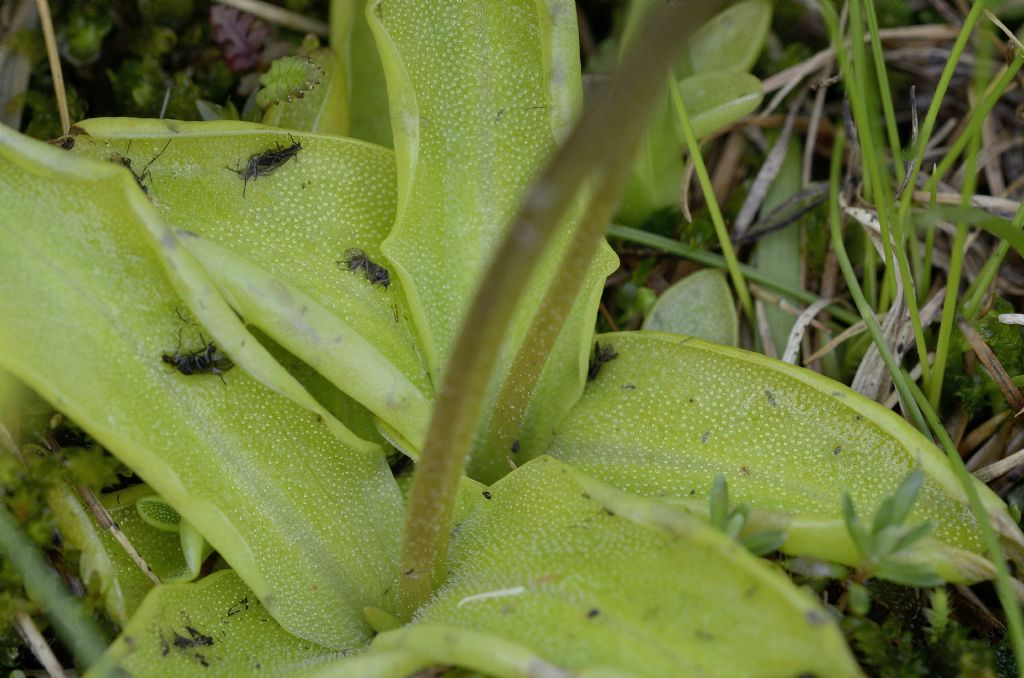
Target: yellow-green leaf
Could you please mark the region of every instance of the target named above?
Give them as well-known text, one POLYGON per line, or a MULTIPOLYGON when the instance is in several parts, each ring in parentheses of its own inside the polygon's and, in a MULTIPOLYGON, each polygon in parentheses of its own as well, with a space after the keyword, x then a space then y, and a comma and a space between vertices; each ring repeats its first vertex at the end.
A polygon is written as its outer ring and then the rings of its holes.
MULTIPOLYGON (((727 479, 731 501, 748 504, 758 514, 751 517, 752 528, 787 529, 786 552, 854 564, 859 560, 843 524, 840 498, 848 491, 861 514, 869 517, 912 469, 920 466, 926 477, 908 524, 931 521, 934 540, 923 540, 909 557, 930 565, 951 581, 972 581, 992 576, 992 565, 979 556, 984 550, 977 525, 962 489, 939 450, 896 414, 819 374, 746 351, 710 344, 694 338, 648 332, 605 334, 598 341, 613 348, 619 356, 604 367, 556 433, 551 454, 597 478, 634 493, 676 501, 705 501, 717 474, 727 479)), ((979 482, 978 486, 992 523, 1010 554, 1019 560, 1024 539, 1001 500, 979 482)))
POLYGON ((710 342, 733 346, 738 344, 738 328, 735 305, 724 274, 714 269, 704 269, 688 276, 674 284, 662 293, 644 321, 642 329, 695 336, 710 342))
POLYGON ((373 337, 375 345, 418 386, 429 389, 429 383, 405 320, 407 315, 400 283, 393 278, 388 292, 338 265, 349 248, 360 248, 372 259, 381 261, 380 244, 392 227, 396 208, 394 154, 378 146, 343 138, 291 133, 249 123, 225 121, 206 123, 110 118, 87 120, 75 126, 81 132, 73 150, 106 160, 114 153, 130 156, 136 169, 142 167, 166 146, 166 150, 150 167, 149 190, 156 208, 168 223, 228 247, 284 281, 300 289, 366 337, 373 337), (231 168, 242 166, 251 154, 292 144, 292 139, 303 146, 294 158, 271 175, 244 182, 231 168), (131 143, 131 154, 124 149, 131 143))
POLYGON ((770 28, 773 6, 771 0, 744 0, 726 8, 703 26, 693 37, 686 49, 685 63, 690 73, 701 73, 711 70, 720 70, 741 73, 750 71, 759 56, 770 28))
POLYGON ((413 446, 413 454, 426 430, 432 403, 372 342, 307 295, 221 246, 207 240, 183 234, 180 240, 197 258, 236 311, 376 415, 413 446))
MULTIPOLYGON (((367 604, 389 609, 402 509, 400 494, 378 446, 365 443, 337 425, 243 329, 125 168, 76 156, 0 128, 0 294, 0 365, 29 385, 133 469, 219 550, 283 625, 297 635, 334 647, 354 647, 368 639, 370 630, 360 611, 367 604), (196 313, 237 366, 223 375, 181 374, 162 361, 161 355, 197 349, 199 328, 185 325, 176 312, 185 307, 196 313), (267 382, 291 394, 285 399, 246 373, 251 369, 267 382), (308 399, 304 409, 289 401, 308 399)), ((194 202, 213 201, 196 185, 194 202)))
MULTIPOLYGON (((544 457, 525 465, 487 489, 487 499, 458 526, 448 565, 448 577, 436 596, 414 619, 414 626, 451 625, 514 643, 556 666, 572 670, 602 667, 640 676, 697 675, 855 675, 859 674, 836 625, 808 592, 799 590, 784 576, 705 523, 675 509, 623 493, 585 477, 556 460, 544 457)), ((466 643, 461 650, 454 641, 447 657, 439 639, 434 660, 480 669, 485 667, 462 660, 488 648, 466 643)), ((392 649, 384 634, 370 648, 392 649)), ((497 675, 526 675, 506 670, 497 675)))
POLYGON ((366 11, 367 0, 331 0, 331 44, 341 58, 350 86, 349 114, 350 118, 350 136, 392 148, 391 122, 386 85, 380 56, 367 20, 366 11))
MULTIPOLYGON (((536 172, 567 128, 580 103, 581 87, 574 6, 565 0, 454 3, 437 0, 411 3, 379 0, 368 5, 368 18, 377 40, 387 80, 397 164, 399 205, 394 229, 382 247, 403 287, 435 385, 444 365, 459 358, 448 354, 482 272, 496 252, 508 222, 536 172)), ((522 440, 543 449, 552 427, 582 390, 593 319, 603 281, 615 266, 615 257, 606 245, 587 272, 583 286, 550 354, 540 379, 520 389, 531 393, 533 406, 522 424, 522 440)), ((559 231, 524 296, 503 348, 490 402, 509 376, 509 366, 524 341, 532 318, 568 244, 576 224, 569 219, 559 231)), ((509 449, 480 443, 468 468, 471 476, 490 481, 508 471, 509 449)))
MULTIPOLYGON (((710 135, 730 125, 756 110, 763 98, 763 92, 759 78, 747 73, 740 73, 721 70, 702 72, 679 80, 679 88, 692 123, 695 136, 702 138, 710 135)), ((676 133, 680 145, 684 142, 681 128, 677 124, 676 133)))
MULTIPOLYGON (((619 214, 619 219, 628 224, 640 224, 655 210, 678 204, 683 165, 682 161, 683 135, 676 115, 666 95, 658 105, 635 161, 619 214)), ((730 125, 755 110, 762 100, 763 94, 760 81, 750 74, 720 70, 694 74, 679 81, 679 87, 697 137, 706 137, 730 125)))
MULTIPOLYGON (((383 248, 405 286, 429 364, 436 377, 445 362, 471 294, 526 186, 571 114, 549 92, 551 67, 544 58, 556 46, 546 44, 534 0, 518 0, 507 3, 390 2, 383 0, 369 5, 370 19, 382 56, 392 108, 392 122, 398 166, 399 209, 395 227, 383 248)), ((560 60, 561 76, 571 88, 574 78, 571 68, 560 60)), ((571 12, 571 6, 562 2, 561 9, 571 12)))
POLYGON ((176 510, 156 495, 151 495, 137 500, 135 506, 137 512, 144 522, 159 530, 177 533, 180 531, 182 519, 176 510))
POLYGON ((291 675, 332 658, 336 653, 329 649, 291 635, 274 621, 256 596, 232 570, 223 570, 192 584, 164 584, 151 592, 130 622, 100 660, 86 675, 91 678, 102 678, 119 669, 137 678, 195 676, 231 678, 246 675, 291 675))

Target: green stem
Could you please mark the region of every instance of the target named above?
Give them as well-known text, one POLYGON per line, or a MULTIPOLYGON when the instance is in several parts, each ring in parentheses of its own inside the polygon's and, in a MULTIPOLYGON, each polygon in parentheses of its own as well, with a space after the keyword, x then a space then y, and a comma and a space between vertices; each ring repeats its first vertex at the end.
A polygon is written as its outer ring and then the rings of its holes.
POLYGON ((864 290, 868 304, 874 309, 880 308, 881 296, 878 289, 878 279, 876 265, 876 252, 869 239, 866 234, 862 234, 863 250, 863 266, 864 290))
MULTIPOLYGON (((852 40, 853 64, 849 61, 844 41, 833 13, 826 17, 836 45, 836 55, 852 110, 855 125, 860 144, 862 175, 866 179, 865 192, 874 200, 881 234, 885 278, 890 292, 895 292, 895 270, 888 209, 889 203, 889 183, 882 180, 879 170, 880 165, 874 135, 874 117, 870 115, 866 99, 870 85, 867 79, 868 67, 863 40, 852 40)), ((861 12, 861 3, 854 2, 850 4, 850 29, 853 36, 860 36, 864 34, 861 12)))
POLYGON ((0 507, 0 551, 19 573, 23 579, 26 590, 36 599, 62 639, 70 649, 81 667, 92 666, 102 655, 107 644, 105 638, 79 601, 67 593, 53 569, 47 564, 35 546, 24 534, 6 508, 0 507))
POLYGON ((878 89, 882 104, 889 144, 893 162, 899 180, 903 179, 905 172, 901 147, 883 52, 879 36, 879 27, 873 1, 864 0, 863 4, 868 24, 878 89))
MULTIPOLYGON (((938 410, 955 323, 968 229, 968 221, 961 219, 956 221, 956 230, 950 254, 950 260, 942 312, 935 352, 934 370, 930 380, 925 380, 927 395, 932 407, 938 410)), ((984 117, 973 117, 963 136, 967 138, 967 152, 964 161, 964 179, 961 188, 961 207, 969 207, 977 184, 976 163, 981 144, 981 125, 984 117)), ((991 50, 984 48, 990 44, 984 41, 977 55, 978 60, 972 90, 980 92, 991 50)), ((931 185, 935 187, 943 174, 938 169, 931 177, 931 185)))
MULTIPOLYGON (((864 173, 871 178, 879 220, 886 271, 886 286, 894 298, 897 293, 895 275, 900 275, 918 353, 927 357, 927 348, 913 279, 904 247, 905 242, 903 224, 899 220, 890 225, 890 214, 891 199, 888 184, 883 181, 879 169, 882 165, 878 160, 877 147, 874 140, 873 119, 866 102, 867 83, 863 75, 867 68, 862 40, 853 41, 855 68, 851 69, 840 41, 837 47, 837 57, 847 83, 854 83, 846 88, 853 107, 856 125, 861 144, 861 154, 864 173), (859 83, 848 78, 852 75, 860 78, 859 83), (889 237, 891 225, 893 237, 889 237)), ((861 35, 859 3, 851 5, 851 25, 854 35, 861 35)), ((928 380, 930 367, 926 359, 921 361, 923 379, 928 380)))
POLYGON ((727 267, 741 305, 751 327, 757 327, 751 298, 722 216, 703 158, 676 79, 671 74, 668 80, 670 94, 683 130, 688 152, 694 164, 696 173, 726 262, 727 267))
POLYGON ((936 122, 938 114, 953 75, 975 25, 985 9, 986 0, 976 0, 967 15, 945 65, 918 136, 915 157, 907 187, 901 197, 898 218, 901 227, 906 224, 914 190, 921 167, 926 149, 936 122))
MULTIPOLYGON (((926 224, 926 229, 924 249, 924 261, 923 266, 924 272, 924 276, 922 287, 925 290, 930 290, 932 277, 935 234, 936 227, 934 219, 929 219, 926 224)), ((934 183, 930 186, 929 197, 929 208, 932 209, 937 205, 937 188, 934 183)))
POLYGON ((867 330, 876 346, 888 370, 893 377, 894 384, 906 413, 918 429, 926 433, 928 429, 922 414, 908 387, 902 378, 897 378, 902 373, 886 343, 880 326, 865 298, 844 245, 839 216, 839 188, 845 139, 845 131, 840 129, 836 136, 833 148, 830 175, 830 188, 829 219, 833 249, 845 280, 867 330))
POLYGON ((507 378, 501 387, 492 410, 493 418, 484 443, 485 450, 509 451, 518 437, 531 398, 552 350, 587 278, 587 272, 603 241, 604 228, 617 206, 617 200, 626 182, 628 165, 613 170, 613 175, 603 177, 594 188, 592 201, 580 221, 575 236, 561 257, 555 276, 549 283, 541 303, 509 368, 507 378))
MULTIPOLYGON (((901 233, 906 231, 912 199, 922 167, 925 152, 937 119, 938 114, 953 75, 975 25, 982 15, 987 0, 976 0, 967 15, 945 65, 918 136, 914 160, 906 188, 901 196, 896 223, 901 233)), ((912 314, 912 318, 917 318, 914 328, 916 343, 919 355, 924 356, 921 362, 923 383, 930 387, 933 379, 927 359, 927 350, 924 346, 923 333, 918 331, 919 317, 912 314)), ((931 251, 926 249, 926 257, 930 259, 931 251)), ((908 298, 917 297, 911 293, 908 298)), ((929 281, 931 276, 929 267, 929 281)))
POLYGON ((932 407, 938 407, 943 385, 945 368, 948 357, 957 308, 960 280, 963 264, 968 225, 963 221, 957 221, 955 235, 952 243, 948 274, 935 354, 934 369, 931 380, 927 382, 928 399, 932 407))
MULTIPOLYGON (((1015 49, 1014 61, 1004 67, 999 78, 989 84, 977 105, 971 107, 970 117, 964 131, 955 141, 933 172, 932 181, 941 181, 951 168, 961 153, 967 146, 973 135, 979 134, 984 121, 1024 65, 1024 52, 1015 49)), ((966 171, 973 173, 975 168, 969 165, 966 171)))
POLYGON ((651 14, 634 46, 626 54, 619 72, 611 79, 584 112, 562 146, 556 150, 529 191, 481 281, 453 347, 453 359, 445 371, 409 496, 401 555, 402 576, 399 583, 399 602, 402 616, 408 621, 442 581, 456 496, 490 379, 516 306, 539 259, 589 176, 608 176, 630 162, 675 55, 689 34, 716 10, 713 4, 670 3, 664 11, 651 14))

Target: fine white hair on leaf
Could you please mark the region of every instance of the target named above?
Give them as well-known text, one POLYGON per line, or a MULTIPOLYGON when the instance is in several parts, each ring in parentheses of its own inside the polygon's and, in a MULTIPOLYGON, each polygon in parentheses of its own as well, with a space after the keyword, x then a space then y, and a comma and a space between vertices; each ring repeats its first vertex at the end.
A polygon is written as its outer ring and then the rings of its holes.
POLYGON ((501 589, 481 593, 468 596, 463 598, 457 603, 456 607, 460 608, 466 604, 475 601, 519 595, 526 592, 526 588, 522 586, 517 586, 509 588, 501 589))

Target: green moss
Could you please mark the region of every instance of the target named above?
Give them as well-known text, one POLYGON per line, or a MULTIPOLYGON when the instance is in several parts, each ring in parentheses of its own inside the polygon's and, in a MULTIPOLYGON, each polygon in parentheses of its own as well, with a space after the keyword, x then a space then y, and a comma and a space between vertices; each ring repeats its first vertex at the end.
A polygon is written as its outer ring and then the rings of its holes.
MULTIPOLYGON (((52 86, 52 81, 47 77, 44 82, 49 83, 49 89, 38 90, 32 89, 25 92, 22 99, 30 121, 25 130, 26 134, 41 139, 51 139, 61 136, 62 132, 59 114, 56 107, 52 86)), ((85 116, 87 109, 86 103, 72 86, 67 85, 66 89, 68 100, 69 113, 72 120, 76 120, 85 116)))
MULTIPOLYGON (((873 605, 873 610, 885 610, 883 619, 850 615, 843 619, 842 628, 862 665, 870 674, 884 678, 931 676, 981 676, 1014 675, 1012 668, 997 664, 997 653, 985 639, 974 637, 968 629, 954 620, 947 620, 939 632, 933 634, 925 616, 920 614, 920 602, 916 597, 905 601, 906 605, 900 605, 899 594, 893 595, 895 589, 877 590, 871 591, 882 604, 873 605)), ((1012 652, 1009 659, 1012 664, 1012 652)))
POLYGON ((72 3, 57 26, 61 55, 77 67, 87 66, 97 61, 100 57, 104 47, 104 40, 113 28, 113 23, 109 14, 106 2, 90 2, 88 3, 72 3))
MULTIPOLYGON (((957 350, 951 351, 947 364, 943 390, 943 402, 946 407, 962 406, 971 416, 985 416, 1007 408, 1007 403, 1001 391, 986 369, 973 355, 973 349, 958 328, 955 334, 957 350), (968 370, 966 357, 969 353, 973 361, 972 369, 968 370)), ((1024 371, 1024 339, 1019 326, 1001 323, 998 319, 998 314, 1014 312, 1013 306, 1004 298, 997 298, 991 309, 973 326, 1011 377, 1020 376, 1024 371)))

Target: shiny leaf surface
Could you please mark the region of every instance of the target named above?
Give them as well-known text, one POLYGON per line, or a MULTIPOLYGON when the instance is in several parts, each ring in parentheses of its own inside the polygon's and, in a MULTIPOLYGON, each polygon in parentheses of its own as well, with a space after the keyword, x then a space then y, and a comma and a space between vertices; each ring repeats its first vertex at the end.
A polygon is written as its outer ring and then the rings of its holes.
MULTIPOLYGON (((931 521, 934 540, 924 540, 917 556, 933 565, 948 579, 967 581, 992 576, 991 564, 976 554, 984 553, 976 524, 962 490, 940 451, 897 415, 822 375, 753 353, 674 335, 641 332, 604 335, 597 340, 614 348, 619 357, 606 364, 556 434, 551 454, 599 479, 634 493, 676 501, 695 500, 705 504, 715 475, 726 477, 732 502, 745 503, 763 516, 751 516, 751 528, 781 528, 790 531, 784 551, 856 565, 857 555, 843 525, 840 498, 848 491, 862 515, 872 515, 909 472, 919 466, 925 473, 924 484, 908 524, 931 521)), ((1011 555, 1019 558, 1024 540, 1001 500, 978 483, 990 517, 1011 555)))
POLYGON ((363 443, 339 426, 310 398, 305 410, 252 378, 248 370, 300 400, 305 394, 244 329, 176 240, 129 173, 114 164, 83 159, 0 128, 0 192, 9 198, 0 204, 0 317, 18 320, 0 323, 0 362, 124 461, 215 546, 284 626, 300 636, 337 647, 353 647, 367 640, 369 630, 360 609, 371 603, 386 609, 402 511, 400 495, 378 447, 363 443), (197 329, 178 318, 181 308, 193 310, 236 366, 222 375, 179 373, 160 359, 162 355, 201 349, 197 329))

